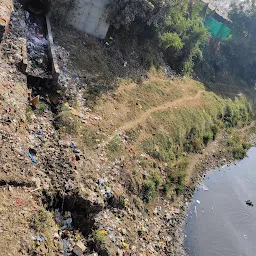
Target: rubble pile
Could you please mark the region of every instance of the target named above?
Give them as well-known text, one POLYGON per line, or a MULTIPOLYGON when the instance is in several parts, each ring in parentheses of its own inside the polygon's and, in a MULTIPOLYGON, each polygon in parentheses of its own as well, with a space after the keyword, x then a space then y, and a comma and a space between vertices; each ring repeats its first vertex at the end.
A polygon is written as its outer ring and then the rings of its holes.
POLYGON ((27 28, 27 47, 29 59, 29 63, 27 71, 29 75, 42 78, 50 78, 50 64, 48 54, 48 41, 46 37, 45 30, 46 24, 45 20, 43 16, 36 16, 33 14, 25 11, 25 17, 27 28))

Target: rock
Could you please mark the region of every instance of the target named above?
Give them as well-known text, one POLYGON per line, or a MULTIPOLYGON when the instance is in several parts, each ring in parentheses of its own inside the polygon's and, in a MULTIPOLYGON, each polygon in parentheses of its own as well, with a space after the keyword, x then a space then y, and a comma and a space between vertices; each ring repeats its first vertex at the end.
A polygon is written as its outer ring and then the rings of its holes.
POLYGON ((74 247, 73 249, 73 253, 78 256, 82 256, 84 251, 86 250, 86 248, 84 244, 80 241, 78 241, 74 247))

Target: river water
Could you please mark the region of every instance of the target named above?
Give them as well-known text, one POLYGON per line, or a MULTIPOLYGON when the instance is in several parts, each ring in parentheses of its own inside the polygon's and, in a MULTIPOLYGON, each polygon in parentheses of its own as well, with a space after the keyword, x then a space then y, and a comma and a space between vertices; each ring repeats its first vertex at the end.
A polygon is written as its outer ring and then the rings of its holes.
POLYGON ((256 148, 251 148, 248 152, 248 157, 240 161, 233 165, 224 167, 219 170, 213 171, 208 173, 202 184, 195 193, 193 202, 191 205, 185 229, 185 240, 184 244, 189 256, 256 256, 256 148), (255 203, 255 207, 247 206, 245 201, 250 200, 255 203))

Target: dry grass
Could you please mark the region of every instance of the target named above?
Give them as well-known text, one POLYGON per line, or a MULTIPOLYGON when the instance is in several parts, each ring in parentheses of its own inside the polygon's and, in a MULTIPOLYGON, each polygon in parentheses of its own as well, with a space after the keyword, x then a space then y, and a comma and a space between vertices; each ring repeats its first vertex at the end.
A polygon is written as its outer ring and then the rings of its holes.
POLYGON ((51 236, 53 235, 54 231, 51 225, 53 222, 50 218, 46 222, 41 219, 40 224, 37 220, 37 227, 40 229, 31 229, 31 219, 38 219, 34 216, 38 216, 39 208, 35 201, 27 190, 23 189, 15 188, 10 189, 12 190, 0 190, 1 201, 0 202, 0 212, 1 216, 0 221, 0 231, 1 235, 4 239, 4 243, 0 243, 0 247, 1 255, 11 255, 9 256, 18 255, 32 255, 32 253, 37 251, 39 253, 36 255, 55 255, 54 252, 51 240, 51 236), (41 235, 45 237, 45 242, 37 248, 36 241, 33 240, 33 236, 37 236, 41 235), (38 227, 44 227, 44 230, 38 227))

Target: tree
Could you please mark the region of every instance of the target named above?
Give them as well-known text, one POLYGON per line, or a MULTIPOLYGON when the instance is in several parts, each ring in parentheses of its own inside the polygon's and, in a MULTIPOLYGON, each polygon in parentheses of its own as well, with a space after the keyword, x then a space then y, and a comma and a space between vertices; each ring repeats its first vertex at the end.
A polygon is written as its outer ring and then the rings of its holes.
POLYGON ((206 29, 203 23, 203 19, 200 14, 203 5, 199 2, 197 3, 191 0, 117 0, 110 3, 108 7, 109 9, 109 20, 115 30, 123 32, 126 31, 126 37, 139 37, 140 42, 145 41, 150 42, 151 47, 161 51, 162 50, 165 56, 166 60, 172 68, 179 72, 186 73, 190 73, 193 69, 195 58, 199 57, 203 54, 200 49, 201 45, 207 40, 208 34, 206 29), (158 49, 160 45, 163 49, 158 49))
POLYGON ((184 1, 174 0, 172 7, 170 11, 166 24, 164 37, 161 37, 168 63, 170 64, 172 68, 184 73, 191 73, 193 69, 194 63, 194 59, 198 57, 202 57, 201 47, 204 42, 206 42, 208 35, 207 29, 205 28, 203 23, 203 19, 200 14, 204 6, 199 3, 193 5, 191 1, 185 0, 184 1), (169 47, 166 46, 166 41, 167 37, 169 40, 169 47))
POLYGON ((256 4, 254 0, 248 0, 237 4, 231 5, 232 9, 230 13, 230 17, 232 21, 231 28, 232 32, 232 36, 223 46, 221 52, 226 58, 231 72, 235 74, 244 80, 250 83, 256 79, 256 46, 255 42, 256 38, 256 4))
POLYGON ((112 25, 116 28, 124 27, 128 30, 134 22, 139 26, 154 26, 158 27, 165 22, 167 16, 171 7, 172 1, 170 0, 117 0, 112 2, 108 5, 109 13, 109 20, 112 25))

